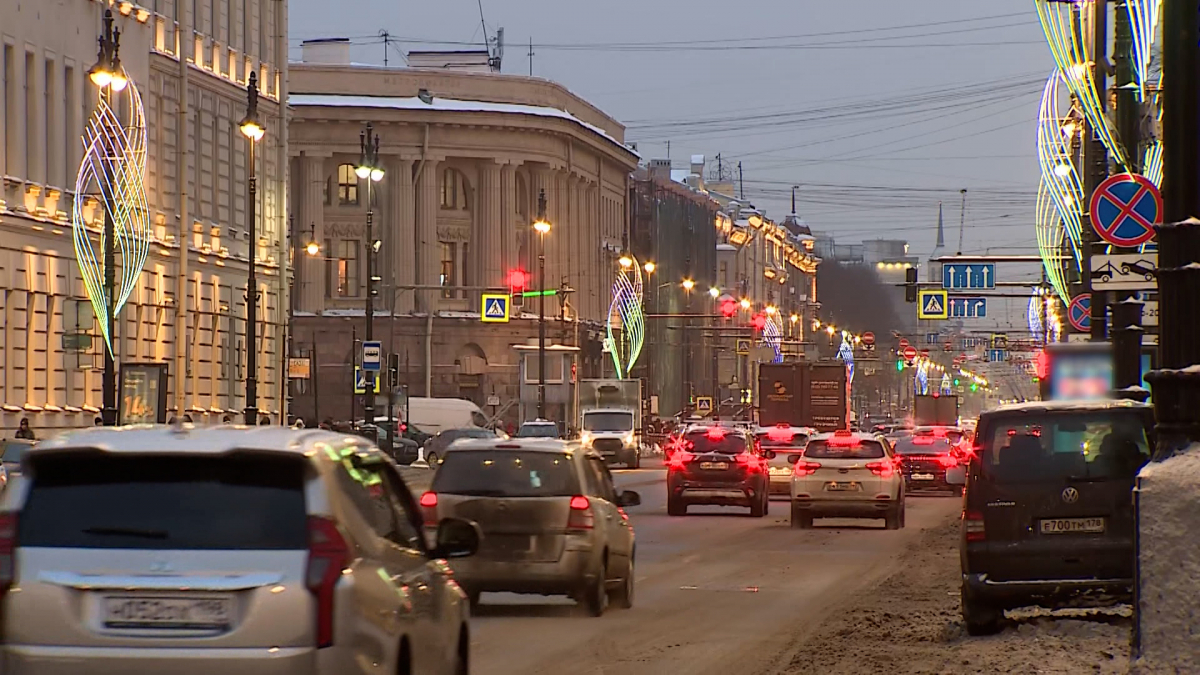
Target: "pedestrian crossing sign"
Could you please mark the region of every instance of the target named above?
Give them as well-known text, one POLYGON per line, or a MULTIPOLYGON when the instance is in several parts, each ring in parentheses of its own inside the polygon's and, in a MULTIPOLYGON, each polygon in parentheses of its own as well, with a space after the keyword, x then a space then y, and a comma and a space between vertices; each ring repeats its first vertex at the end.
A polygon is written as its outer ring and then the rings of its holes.
POLYGON ((354 394, 367 394, 367 381, 373 381, 373 393, 377 394, 381 393, 381 379, 375 371, 365 371, 356 365, 354 373, 354 394))
POLYGON ((713 411, 713 397, 696 397, 696 412, 702 415, 707 415, 713 411))
POLYGON ((949 318, 949 299, 947 290, 929 290, 918 290, 918 318, 922 320, 943 320, 949 318))
POLYGON ((481 300, 481 322, 509 322, 509 308, 510 296, 497 294, 483 294, 481 300))

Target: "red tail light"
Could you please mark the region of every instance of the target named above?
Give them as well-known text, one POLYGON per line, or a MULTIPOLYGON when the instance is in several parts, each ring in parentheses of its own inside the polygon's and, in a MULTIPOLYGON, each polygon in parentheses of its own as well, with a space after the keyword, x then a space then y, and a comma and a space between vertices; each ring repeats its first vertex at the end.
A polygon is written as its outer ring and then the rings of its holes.
POLYGON ((736 460, 739 465, 747 467, 750 471, 758 471, 763 469, 763 466, 757 458, 747 453, 742 453, 736 456, 736 460))
POLYGON ((706 437, 711 440, 719 441, 724 439, 726 435, 726 430, 721 427, 711 427, 706 432, 706 437))
POLYGON ((668 469, 682 469, 694 458, 693 454, 685 450, 679 450, 674 454, 672 455, 668 463, 668 469))
POLYGON ((310 515, 308 519, 309 551, 306 573, 306 587, 315 596, 317 603, 316 626, 316 639, 318 648, 332 647, 334 631, 334 595, 336 585, 350 559, 349 547, 332 519, 310 515))
POLYGON ((16 513, 2 513, 0 517, 0 598, 9 591, 15 580, 15 557, 17 518, 16 513))
POLYGON ((952 468, 958 465, 958 459, 951 454, 946 454, 944 455, 939 455, 938 460, 943 467, 948 468, 952 468))
POLYGON ((591 530, 594 526, 594 515, 590 507, 590 501, 586 496, 578 495, 571 498, 569 505, 570 510, 567 527, 568 530, 591 530))
POLYGON ((438 522, 438 505, 439 501, 437 493, 429 491, 423 493, 419 501, 424 517, 424 522, 426 526, 436 526, 438 522))
POLYGON ((866 468, 870 470, 874 474, 883 478, 890 478, 893 474, 895 470, 895 466, 893 462, 887 461, 878 461, 876 462, 870 462, 866 464, 866 468))
POLYGON ((965 529, 965 535, 968 542, 982 541, 986 540, 985 525, 982 513, 978 511, 964 511, 962 517, 965 529))
POLYGON ((420 506, 428 508, 433 508, 438 506, 438 495, 434 492, 430 492, 426 491, 420 498, 420 506))
POLYGON ((796 463, 794 471, 794 475, 799 476, 807 476, 815 474, 815 472, 821 468, 821 464, 814 462, 803 460, 803 459, 796 463))

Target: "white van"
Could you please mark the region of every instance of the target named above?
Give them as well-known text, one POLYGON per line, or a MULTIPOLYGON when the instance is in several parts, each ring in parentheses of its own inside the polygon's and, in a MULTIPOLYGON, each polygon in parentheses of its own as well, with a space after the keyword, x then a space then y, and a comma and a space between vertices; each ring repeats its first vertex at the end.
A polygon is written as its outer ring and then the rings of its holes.
POLYGON ((487 427, 488 418, 475 403, 469 400, 450 398, 409 398, 407 409, 401 405, 397 411, 399 419, 414 426, 422 432, 431 436, 447 429, 470 427, 487 427))

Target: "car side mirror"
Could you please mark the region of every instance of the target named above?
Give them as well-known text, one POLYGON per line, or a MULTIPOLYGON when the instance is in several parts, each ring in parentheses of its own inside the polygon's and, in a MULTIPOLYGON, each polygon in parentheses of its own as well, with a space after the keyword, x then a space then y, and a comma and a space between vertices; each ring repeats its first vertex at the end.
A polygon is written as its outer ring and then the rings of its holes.
POLYGON ((468 557, 475 554, 478 550, 482 539, 482 533, 478 525, 474 522, 458 518, 445 518, 439 522, 436 534, 436 545, 431 554, 434 558, 447 559, 468 557))
POLYGON ((787 460, 789 464, 796 464, 802 459, 802 455, 796 454, 791 454, 793 455, 788 455, 787 460))
POLYGON ((617 502, 619 507, 626 507, 639 506, 641 502, 640 494, 634 491, 623 491, 618 495, 617 502))
POLYGON ((777 453, 771 450, 764 450, 762 454, 764 458, 768 459, 768 460, 777 458, 777 453))
POLYGON ((946 483, 950 485, 966 485, 966 467, 960 463, 959 465, 947 469, 945 476, 946 483))

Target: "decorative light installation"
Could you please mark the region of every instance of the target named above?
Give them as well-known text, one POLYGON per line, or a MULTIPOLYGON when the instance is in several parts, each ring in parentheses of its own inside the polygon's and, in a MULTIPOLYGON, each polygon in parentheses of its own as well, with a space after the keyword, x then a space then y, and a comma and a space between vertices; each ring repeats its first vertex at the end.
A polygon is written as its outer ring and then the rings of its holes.
POLYGON ((113 101, 102 95, 85 129, 83 138, 84 152, 76 181, 72 220, 74 246, 83 281, 109 351, 113 354, 112 337, 108 331, 108 307, 111 299, 113 316, 118 316, 134 289, 149 254, 149 222, 145 184, 147 131, 142 100, 135 84, 131 79, 123 90, 112 92, 113 101), (115 237, 115 250, 120 253, 121 264, 117 288, 106 288, 103 258, 104 234, 100 231, 100 248, 94 248, 89 228, 83 217, 85 201, 98 191, 106 214, 112 220, 115 237), (120 108, 122 95, 128 105, 128 124, 123 124, 114 106, 120 108))
MULTIPOLYGON (((1063 110, 1061 104, 1063 99, 1060 88, 1065 81, 1060 71, 1055 71, 1048 77, 1041 100, 1037 133, 1037 147, 1043 182, 1061 221, 1057 226, 1065 229, 1077 262, 1081 260, 1081 236, 1082 230, 1081 207, 1084 197, 1083 179, 1075 165, 1075 136, 1082 131, 1078 111, 1073 107, 1063 110)), ((1061 236, 1053 244, 1061 248, 1061 236)))
POLYGON ((643 307, 643 298, 644 290, 642 276, 643 268, 633 259, 631 265, 620 267, 612 289, 613 298, 610 305, 606 327, 607 334, 606 338, 615 367, 618 378, 624 378, 629 375, 637 361, 643 348, 645 333, 645 317, 643 307))
POLYGON ((847 371, 847 387, 849 388, 852 384, 854 376, 854 359, 853 348, 848 338, 848 333, 843 331, 842 340, 836 358, 845 364, 847 371))
POLYGON ((1030 331, 1036 341, 1042 343, 1048 341, 1052 343, 1062 341, 1063 325, 1058 313, 1061 304, 1054 294, 1044 293, 1039 290, 1035 290, 1029 301, 1027 312, 1027 320, 1030 331))
POLYGON ((952 381, 948 373, 944 373, 940 383, 940 393, 947 396, 953 394, 952 381))
POLYGON ((927 395, 929 387, 928 362, 923 360, 918 365, 914 380, 914 387, 917 395, 927 395))
POLYGON ((762 330, 762 343, 772 348, 774 354, 773 359, 774 364, 782 362, 782 334, 781 323, 782 319, 781 314, 776 312, 767 315, 762 330))

